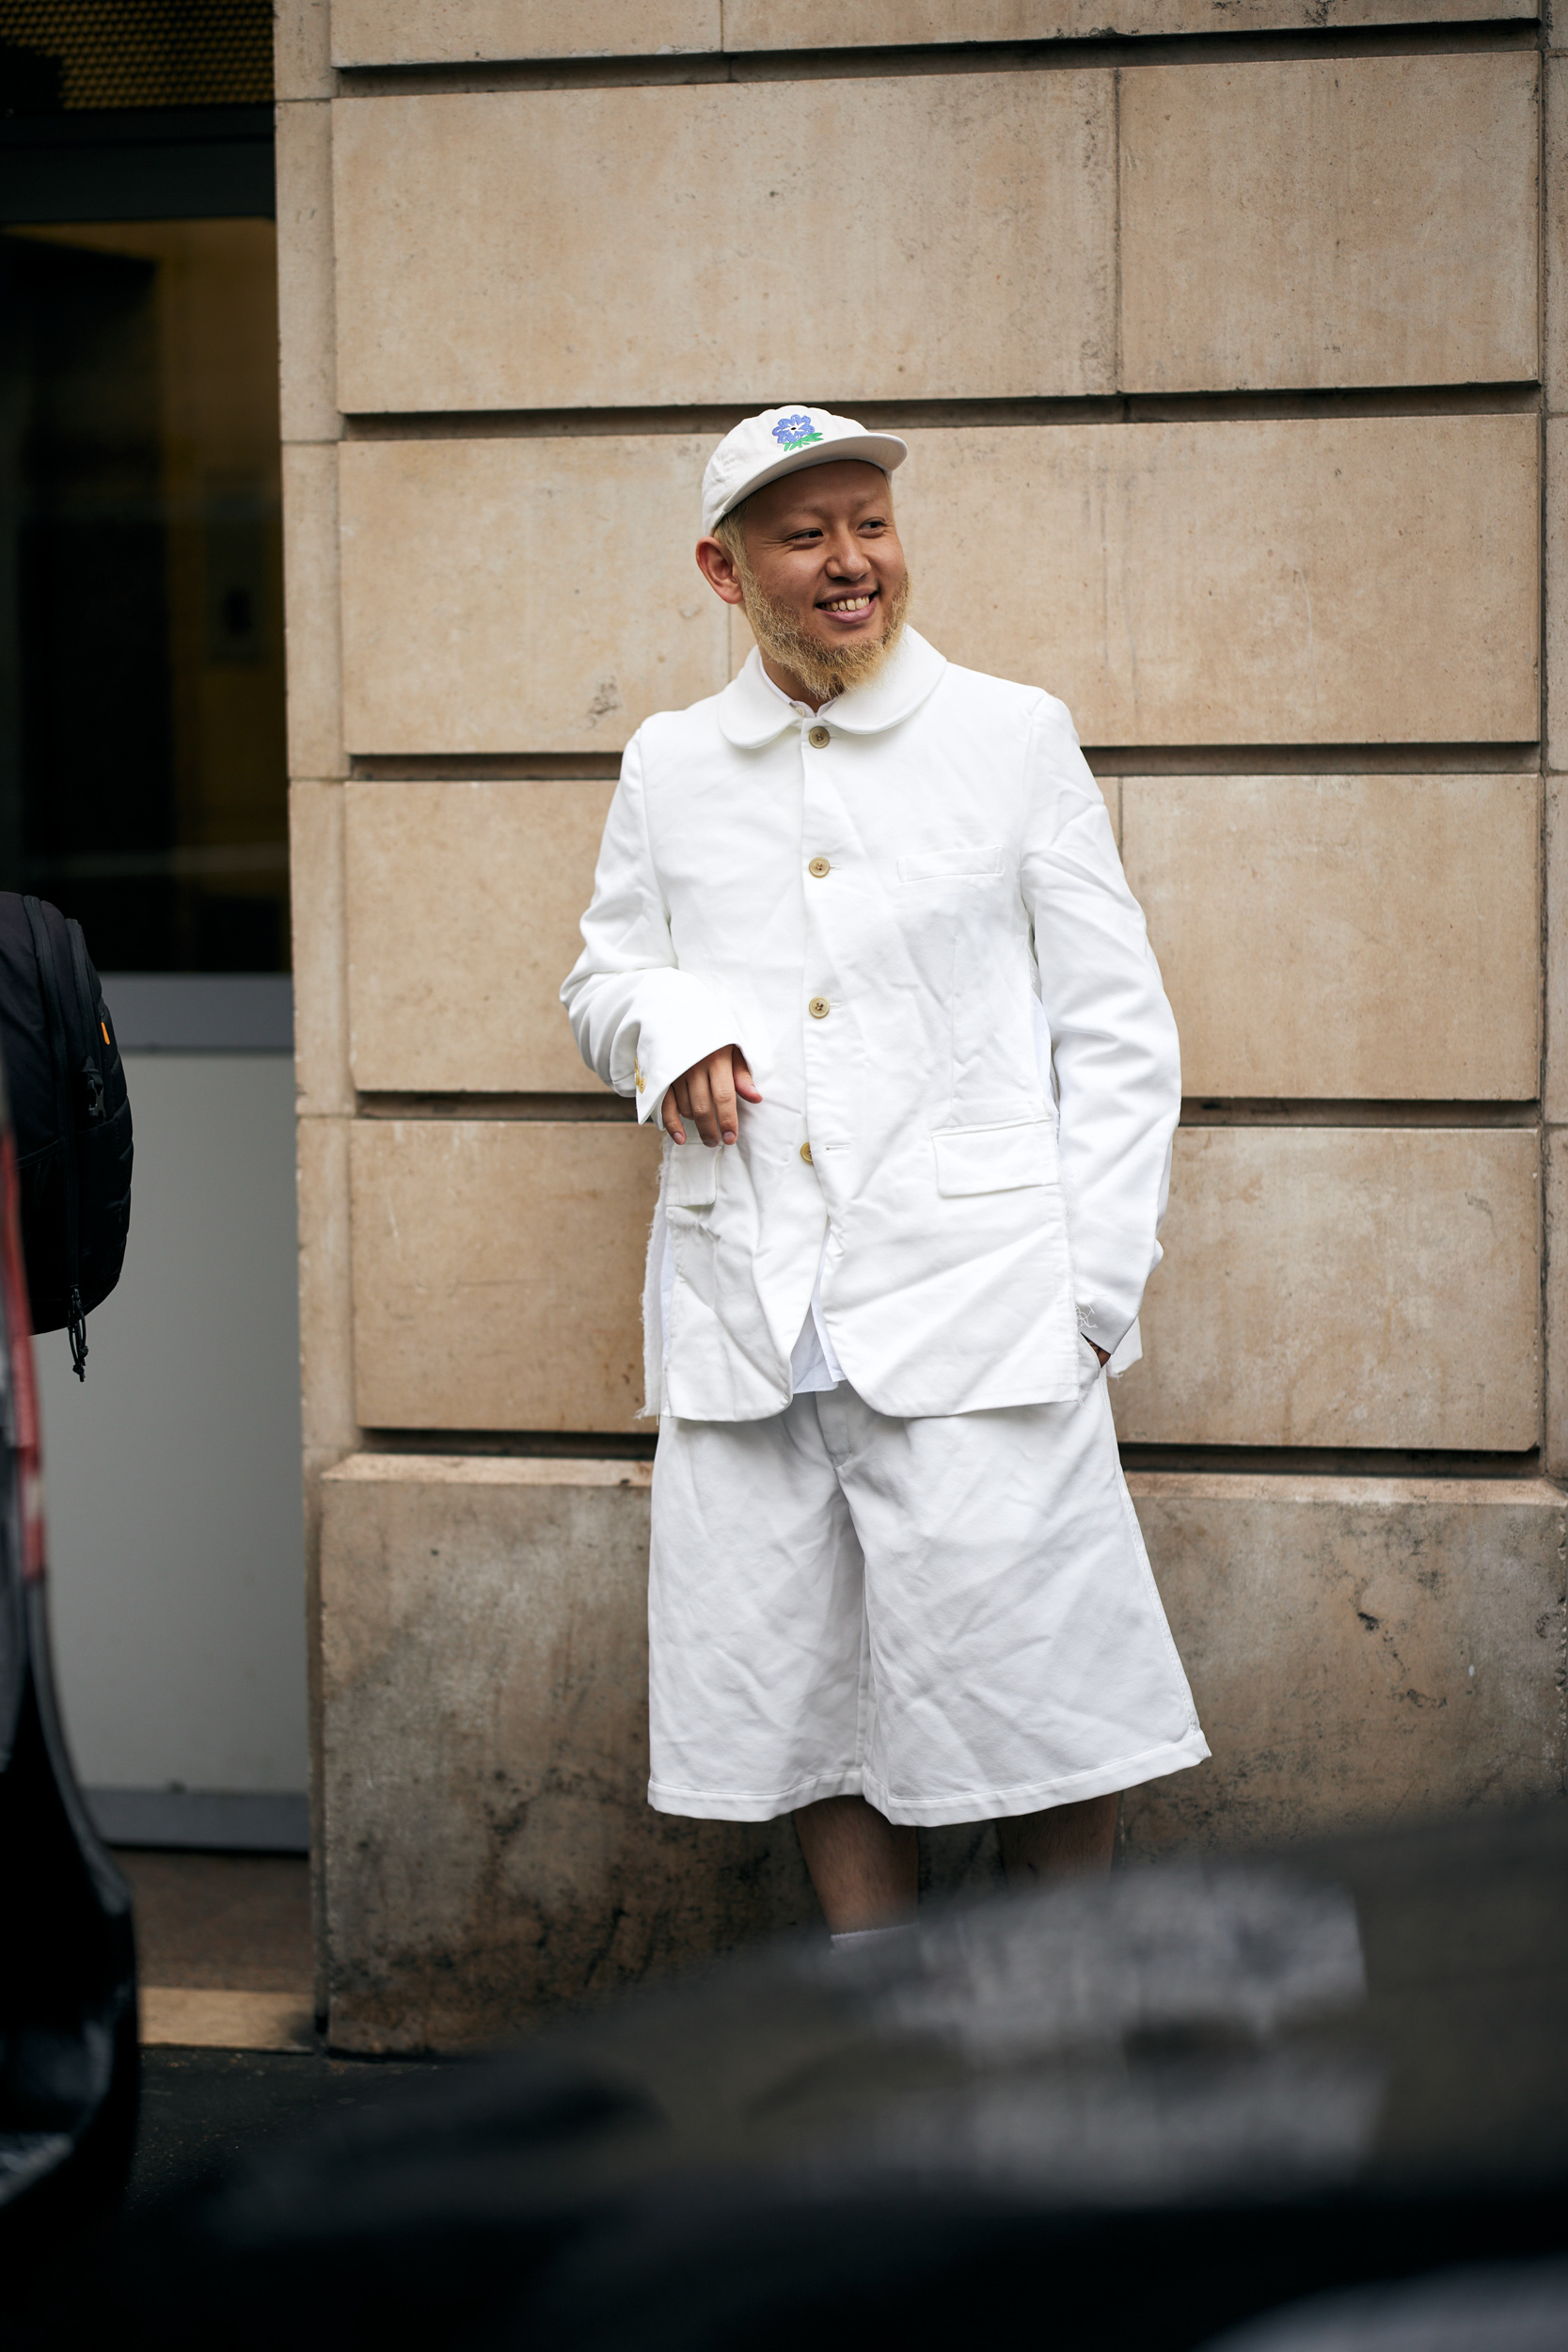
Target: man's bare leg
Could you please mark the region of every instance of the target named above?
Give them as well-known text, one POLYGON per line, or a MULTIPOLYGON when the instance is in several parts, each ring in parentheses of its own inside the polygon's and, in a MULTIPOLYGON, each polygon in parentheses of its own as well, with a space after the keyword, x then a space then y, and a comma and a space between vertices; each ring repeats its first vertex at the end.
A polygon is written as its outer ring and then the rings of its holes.
POLYGON ((1112 1859, 1119 1798, 1113 1794, 997 1821, 1004 1869, 1010 1886, 1026 1887, 1066 1872, 1107 1870, 1112 1859))
POLYGON ((859 1795, 825 1799, 796 1810, 793 1817, 801 1850, 831 1933, 902 1925, 915 1916, 918 1896, 918 1836, 913 1827, 895 1826, 859 1795))

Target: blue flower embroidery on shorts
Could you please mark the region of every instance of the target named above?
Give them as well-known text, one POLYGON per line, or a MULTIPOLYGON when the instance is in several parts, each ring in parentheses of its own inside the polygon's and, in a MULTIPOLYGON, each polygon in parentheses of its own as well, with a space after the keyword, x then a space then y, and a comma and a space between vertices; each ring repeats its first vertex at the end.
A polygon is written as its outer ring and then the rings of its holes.
POLYGON ((782 419, 772 428, 773 437, 788 451, 821 441, 823 437, 815 427, 809 414, 798 413, 782 419))

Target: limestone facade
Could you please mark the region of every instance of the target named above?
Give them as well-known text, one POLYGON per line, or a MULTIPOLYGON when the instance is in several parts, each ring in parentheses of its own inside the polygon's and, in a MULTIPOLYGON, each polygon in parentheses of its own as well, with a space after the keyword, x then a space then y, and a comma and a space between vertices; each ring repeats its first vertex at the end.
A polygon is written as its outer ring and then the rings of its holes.
MULTIPOLYGON (((277 151, 306 1464, 323 2007, 343 2048, 447 2046, 813 1914, 788 1827, 680 1824, 642 1805, 641 1583, 653 1424, 641 1417, 639 1291, 658 1147, 578 1063, 558 1001, 621 748, 645 714, 716 691, 749 644, 690 564, 705 455, 746 406, 806 397, 909 430, 898 497, 924 631, 955 659, 1059 691, 1090 752, 1178 1012, 1188 1095, 1142 1361, 1114 1391, 1135 1502, 1215 1753, 1211 1764, 1128 1802, 1128 1849, 1284 1834, 1560 1788, 1568 1405, 1568 56, 1512 0, 278 0, 277 151), (845 211, 844 158, 867 199, 845 211)), ((930 1841, 935 1884, 989 1867, 979 1832, 930 1841)))

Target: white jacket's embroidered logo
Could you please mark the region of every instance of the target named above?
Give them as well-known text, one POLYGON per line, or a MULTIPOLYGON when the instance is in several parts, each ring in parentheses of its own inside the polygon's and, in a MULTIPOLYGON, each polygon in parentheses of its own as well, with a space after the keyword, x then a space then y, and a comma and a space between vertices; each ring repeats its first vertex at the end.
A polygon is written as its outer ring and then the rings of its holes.
POLYGON ((809 414, 799 413, 782 419, 771 428, 773 437, 788 451, 822 441, 823 436, 815 426, 809 414))

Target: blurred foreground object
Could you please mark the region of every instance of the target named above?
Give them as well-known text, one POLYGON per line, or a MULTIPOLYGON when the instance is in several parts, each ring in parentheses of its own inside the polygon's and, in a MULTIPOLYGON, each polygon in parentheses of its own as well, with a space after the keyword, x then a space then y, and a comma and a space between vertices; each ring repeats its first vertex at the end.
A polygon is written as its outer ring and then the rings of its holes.
MULTIPOLYGON (((1347 2335, 1300 2314, 1289 2352, 1539 2350, 1543 2311, 1567 2344, 1568 2090, 1568 1805, 1246 1857, 1182 1859, 924 1915, 918 1930, 863 1947, 780 1947, 594 2010, 526 2045, 274 2153, 125 2240, 125 2265, 94 2311, 72 2318, 138 2346, 538 2346, 707 2352, 707 2347, 945 2345, 970 2340, 1176 2352, 1309 2296, 1468 2267, 1451 2295, 1495 2311, 1492 2333, 1412 2333, 1382 2287, 1347 2335)), ((1418 2295, 1446 2309, 1450 2286, 1426 2276, 1418 2295)))
POLYGON ((17 1168, 22 1237, 32 1328, 39 1333, 67 1327, 77 1378, 85 1378, 86 1316, 110 1294, 120 1277, 128 1232, 133 1150, 131 1113, 124 1071, 101 988, 80 925, 34 897, 0 892, 0 1037, 17 1168))
POLYGON ((138 2074, 135 1957, 129 1890, 92 1831, 69 1763, 53 1694, 44 1582, 45 1547, 38 1412, 19 1222, 16 1159, 0 1091, 0 2288, 8 2288, 53 2233, 93 2217, 123 2186, 134 2148, 138 2074))

